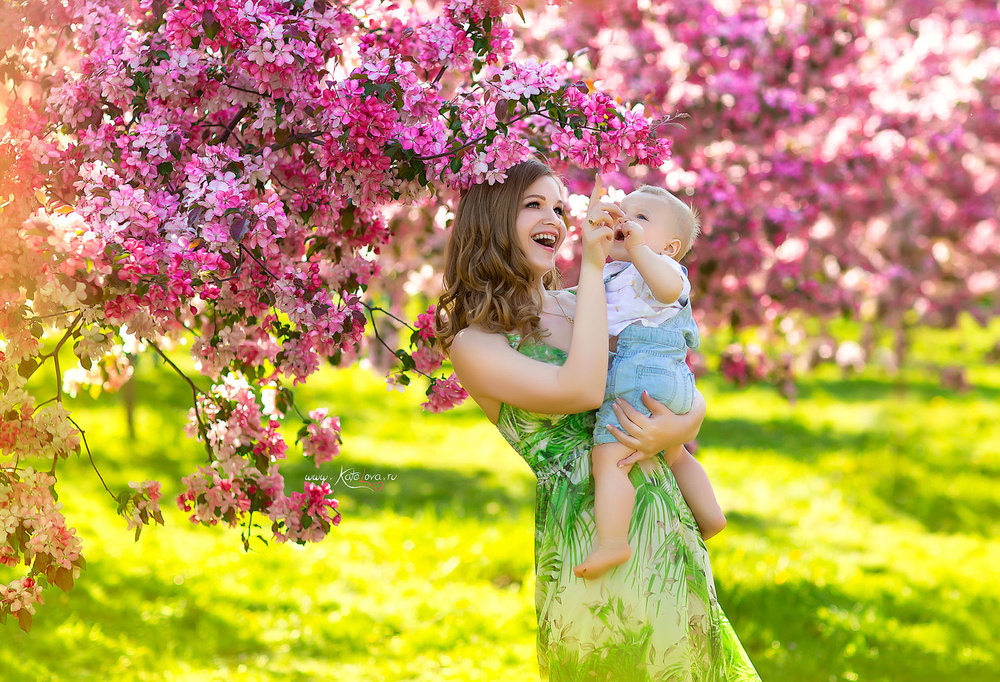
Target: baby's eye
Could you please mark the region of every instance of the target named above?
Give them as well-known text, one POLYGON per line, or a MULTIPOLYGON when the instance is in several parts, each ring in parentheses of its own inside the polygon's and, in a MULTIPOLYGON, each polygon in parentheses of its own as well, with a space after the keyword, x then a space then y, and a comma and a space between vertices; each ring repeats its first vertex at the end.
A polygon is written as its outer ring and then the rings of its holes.
POLYGON ((645 214, 637 214, 637 218, 640 219, 644 220, 648 220, 645 214))

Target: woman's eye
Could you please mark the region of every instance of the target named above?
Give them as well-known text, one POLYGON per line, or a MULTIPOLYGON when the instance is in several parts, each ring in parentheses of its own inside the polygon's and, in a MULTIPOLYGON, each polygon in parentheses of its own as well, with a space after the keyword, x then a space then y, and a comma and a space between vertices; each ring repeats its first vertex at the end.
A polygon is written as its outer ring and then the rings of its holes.
POLYGON ((560 217, 564 216, 565 210, 561 207, 556 207, 554 210, 556 214, 560 216, 560 217))
POLYGON ((528 202, 525 206, 527 208, 536 208, 540 206, 540 205, 538 201, 530 201, 532 202, 528 202))

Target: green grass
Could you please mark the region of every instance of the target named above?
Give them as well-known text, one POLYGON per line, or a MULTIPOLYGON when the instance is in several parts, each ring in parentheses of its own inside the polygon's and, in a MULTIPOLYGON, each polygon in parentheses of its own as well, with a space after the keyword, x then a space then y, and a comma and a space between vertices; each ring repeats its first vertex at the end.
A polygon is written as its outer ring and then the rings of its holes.
MULTIPOLYGON (((237 530, 193 527, 171 501, 205 452, 181 433, 188 395, 185 384, 145 356, 138 377, 137 442, 128 441, 118 396, 76 400, 73 413, 86 430, 102 473, 113 490, 152 476, 163 480, 166 526, 147 529, 136 544, 84 458, 60 464, 60 502, 84 542, 88 566, 69 595, 49 589, 29 635, 8 620, 0 647, 0 679, 39 680, 423 680, 535 680, 532 545, 533 480, 528 469, 472 404, 440 416, 420 413, 421 391, 387 392, 379 378, 358 370, 323 373, 298 393, 302 405, 328 404, 341 416, 345 441, 340 459, 319 469, 303 461, 289 467, 290 486, 317 472, 335 482, 344 466, 397 477, 380 491, 337 488, 345 520, 324 543, 305 548, 255 542, 249 554, 241 550, 237 530)), ((915 348, 913 361, 967 364, 974 389, 964 394, 947 393, 918 368, 893 379, 874 369, 854 378, 826 366, 799 383, 799 399, 792 406, 767 386, 738 389, 708 375, 699 381, 710 407, 697 454, 712 478, 731 524, 709 544, 720 600, 766 682, 994 680, 1000 676, 1000 645, 995 638, 1000 596, 995 580, 1000 551, 1000 370, 982 360, 981 349, 1000 337, 1000 324, 988 331, 923 332, 915 348)))

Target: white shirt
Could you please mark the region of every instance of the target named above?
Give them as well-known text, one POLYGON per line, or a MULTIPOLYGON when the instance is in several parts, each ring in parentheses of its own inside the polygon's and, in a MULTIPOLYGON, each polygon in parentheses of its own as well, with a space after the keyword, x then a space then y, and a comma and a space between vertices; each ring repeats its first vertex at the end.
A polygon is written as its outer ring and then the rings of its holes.
POLYGON ((632 263, 625 261, 614 261, 605 265, 603 271, 607 300, 609 332, 610 336, 617 336, 628 326, 636 322, 649 327, 656 327, 675 316, 689 301, 691 287, 683 267, 670 256, 659 254, 659 256, 678 272, 682 280, 682 291, 677 300, 668 304, 664 304, 655 298, 636 267, 632 263))

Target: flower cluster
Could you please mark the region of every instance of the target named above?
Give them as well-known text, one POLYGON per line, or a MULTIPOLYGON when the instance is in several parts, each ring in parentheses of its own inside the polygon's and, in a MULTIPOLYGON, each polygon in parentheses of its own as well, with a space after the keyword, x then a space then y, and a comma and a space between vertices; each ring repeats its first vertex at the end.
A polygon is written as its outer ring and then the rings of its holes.
POLYGON ((327 408, 317 408, 309 412, 309 423, 304 427, 305 433, 301 435, 305 455, 314 459, 317 467, 326 462, 332 461, 335 456, 339 454, 341 441, 339 418, 327 416, 327 408))
POLYGON ((732 343, 719 356, 719 371, 728 380, 740 386, 755 382, 767 382, 777 387, 780 393, 790 400, 794 399, 796 394, 795 379, 792 356, 786 352, 777 358, 772 357, 757 343, 732 343))
POLYGON ((0 471, 0 564, 13 568, 20 563, 30 567, 27 575, 0 586, 0 621, 4 621, 8 615, 15 615, 23 629, 29 629, 36 603, 43 603, 42 594, 44 583, 57 586, 68 592, 85 564, 80 552, 81 544, 73 528, 67 528, 60 504, 55 502, 52 492, 55 477, 28 467, 20 471, 0 471))
MULTIPOLYGON (((189 414, 188 433, 207 444, 214 457, 211 464, 182 479, 185 489, 177 499, 178 506, 189 515, 190 522, 213 526, 223 521, 232 528, 241 523, 249 526, 243 538, 245 546, 249 546, 251 517, 254 512, 262 512, 272 520, 272 530, 279 541, 309 542, 321 539, 341 519, 338 512, 335 522, 323 509, 336 509, 337 504, 329 487, 321 489, 306 483, 305 492, 286 496, 278 461, 284 459, 287 447, 278 429, 280 418, 291 403, 291 392, 286 389, 266 388, 257 393, 243 375, 228 374, 206 395, 201 395, 189 414)), ((311 410, 299 434, 305 455, 314 459, 317 465, 330 461, 338 454, 341 441, 339 418, 328 416, 326 408, 311 410)))
POLYGON ((159 505, 162 495, 159 482, 152 480, 140 482, 130 482, 128 486, 136 492, 132 493, 123 493, 119 499, 119 513, 125 517, 127 521, 128 529, 136 529, 136 539, 138 539, 142 527, 149 523, 151 518, 162 526, 163 520, 159 505))
POLYGON ((423 409, 429 412, 438 413, 450 410, 468 398, 468 394, 459 384, 457 378, 454 374, 443 380, 433 380, 427 391, 428 400, 422 404, 423 409))

